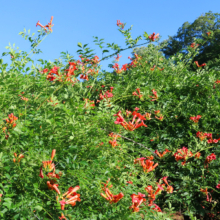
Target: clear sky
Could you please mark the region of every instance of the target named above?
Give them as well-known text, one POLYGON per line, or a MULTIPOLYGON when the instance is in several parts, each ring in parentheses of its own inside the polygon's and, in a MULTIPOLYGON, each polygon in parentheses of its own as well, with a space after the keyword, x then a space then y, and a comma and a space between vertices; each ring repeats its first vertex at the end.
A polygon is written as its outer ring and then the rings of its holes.
MULTIPOLYGON (((104 38, 104 43, 116 43, 123 48, 126 48, 124 36, 119 32, 116 24, 117 20, 126 23, 125 30, 133 25, 131 33, 134 40, 138 35, 143 35, 145 30, 150 36, 153 32, 158 33, 162 36, 161 41, 167 39, 168 35, 172 36, 176 34, 178 29, 183 23, 187 21, 191 23, 202 14, 211 11, 214 13, 220 13, 220 0, 159 0, 155 1, 145 0, 84 0, 80 1, 72 0, 44 0, 33 1, 23 0, 12 0, 10 1, 0 0, 0 25, 1 29, 0 40, 0 58, 2 53, 8 51, 4 48, 10 43, 15 43, 21 50, 30 51, 29 42, 24 40, 18 33, 25 28, 37 34, 39 27, 35 27, 38 20, 44 25, 50 21, 51 16, 54 16, 53 25, 53 33, 48 36, 39 46, 43 53, 32 57, 35 61, 40 58, 52 61, 60 57, 60 53, 68 51, 76 59, 80 58, 76 52, 78 50, 77 43, 80 42, 84 44, 88 43, 90 48, 95 50, 96 55, 101 59, 101 50, 93 41, 93 36, 98 36, 99 39, 104 38)), ((119 62, 120 66, 129 62, 128 56, 131 56, 132 49, 121 52, 122 57, 119 62)), ((111 58, 101 63, 103 70, 112 71, 108 66, 115 58, 111 58)), ((3 57, 4 62, 10 59, 3 57)), ((143 39, 140 43, 144 43, 143 39)))

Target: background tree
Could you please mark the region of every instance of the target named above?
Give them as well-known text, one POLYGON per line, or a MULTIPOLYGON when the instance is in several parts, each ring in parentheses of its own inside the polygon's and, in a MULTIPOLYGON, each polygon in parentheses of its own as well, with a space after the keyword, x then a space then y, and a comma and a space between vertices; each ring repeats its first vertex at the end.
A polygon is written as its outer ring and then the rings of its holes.
MULTIPOLYGON (((206 63, 210 65, 210 67, 218 67, 220 63, 216 60, 219 58, 220 48, 220 13, 213 13, 210 11, 204 15, 203 14, 192 23, 186 22, 179 28, 177 34, 172 37, 170 35, 168 39, 163 42, 168 44, 160 50, 164 53, 166 58, 178 53, 178 52, 186 55, 188 52, 187 48, 194 42, 199 44, 199 52, 192 62, 197 61, 201 64, 202 63, 206 63)), ((192 68, 192 66, 189 67, 192 68)))
MULTIPOLYGON (((189 69, 194 70, 194 61, 198 61, 200 64, 204 63, 208 64, 211 68, 215 68, 220 66, 219 58, 220 58, 220 14, 218 13, 213 13, 210 11, 207 13, 203 14, 199 17, 192 23, 186 22, 179 28, 177 34, 173 36, 169 36, 169 38, 160 43, 161 48, 160 50, 164 55, 166 59, 178 53, 184 54, 183 59, 189 52, 188 48, 192 43, 199 44, 198 50, 199 48, 198 54, 194 58, 191 65, 190 64, 189 69)), ((153 46, 150 44, 146 47, 134 48, 133 52, 145 57, 150 58, 149 52, 152 50, 153 46)))

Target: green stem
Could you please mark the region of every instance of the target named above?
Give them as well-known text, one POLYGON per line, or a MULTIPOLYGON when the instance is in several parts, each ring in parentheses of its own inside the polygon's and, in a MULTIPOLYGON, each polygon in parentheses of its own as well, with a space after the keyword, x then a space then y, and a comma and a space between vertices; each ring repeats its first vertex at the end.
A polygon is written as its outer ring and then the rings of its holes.
POLYGON ((52 201, 53 199, 49 196, 41 191, 42 190, 36 189, 37 191, 46 196, 52 201))
POLYGON ((208 149, 215 147, 216 146, 213 146, 206 148, 199 151, 197 153, 205 150, 208 149))
POLYGON ((132 95, 126 95, 128 96, 123 96, 117 99, 112 101, 112 103, 114 103, 118 100, 120 100, 124 97, 134 96, 132 95))
POLYGON ((52 94, 49 94, 51 95, 47 97, 38 108, 37 111, 39 110, 46 100, 47 100, 57 91, 62 88, 64 84, 63 84, 55 90, 52 94))
POLYGON ((26 103, 25 105, 25 123, 26 121, 26 103))
POLYGON ((49 213, 42 207, 43 210, 54 220, 52 216, 49 214, 51 213, 49 213))
POLYGON ((37 46, 41 44, 40 43, 49 35, 47 34, 38 44, 34 47, 33 48, 29 53, 30 54, 26 54, 28 55, 23 59, 26 59, 37 46))

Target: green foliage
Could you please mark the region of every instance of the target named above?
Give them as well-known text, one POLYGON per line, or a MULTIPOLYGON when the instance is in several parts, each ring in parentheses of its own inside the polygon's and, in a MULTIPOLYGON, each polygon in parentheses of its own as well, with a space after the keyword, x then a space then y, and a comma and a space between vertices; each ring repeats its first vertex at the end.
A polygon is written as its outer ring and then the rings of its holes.
MULTIPOLYGON (((199 63, 209 63, 210 68, 219 66, 219 62, 215 62, 219 59, 220 46, 219 44, 220 36, 220 29, 219 31, 220 23, 220 13, 215 13, 209 12, 204 14, 197 18, 193 23, 185 22, 178 30, 177 34, 174 36, 169 36, 169 40, 163 42, 168 44, 160 50, 166 55, 164 56, 169 57, 179 52, 185 54, 189 52, 185 49, 188 47, 194 42, 200 44, 200 50, 198 55, 194 57, 194 61, 199 61, 199 63), (207 35, 208 31, 212 34, 207 35)), ((189 67, 193 68, 195 70, 192 66, 189 67)))
MULTIPOLYGON (((162 45, 155 46, 149 43, 147 50, 135 49, 143 57, 135 56, 131 65, 120 73, 103 71, 98 74, 93 72, 100 70, 99 63, 90 52, 94 51, 78 42, 79 52, 83 59, 77 63, 68 52, 62 52, 62 59, 51 62, 40 59, 38 65, 28 57, 29 53, 15 50, 10 44, 8 48, 12 56, 10 65, 0 59, 0 101, 1 109, 0 116, 2 120, 0 127, 1 131, 0 170, 0 191, 2 195, 0 203, 0 215, 2 219, 58 219, 62 213, 69 219, 173 219, 171 214, 181 210, 182 214, 191 218, 208 219, 208 213, 215 214, 216 218, 220 209, 219 190, 216 186, 220 181, 219 168, 220 159, 219 142, 207 143, 208 139, 200 140, 196 132, 212 133, 213 140, 219 138, 220 119, 219 115, 220 85, 218 81, 220 74, 218 70, 210 69, 209 65, 192 70, 188 68, 198 52, 189 48, 185 56, 177 54, 166 60, 161 52, 162 45), (56 149, 56 154, 53 160, 56 174, 61 176, 56 180, 61 194, 48 188, 47 181, 51 180, 44 169, 44 178, 40 178, 39 173, 44 161, 49 161, 52 149, 56 149), (124 128, 121 124, 113 123, 118 119, 114 115, 120 111, 126 122, 131 122, 134 116, 129 114, 126 110, 134 114, 136 106, 136 111, 147 119, 143 121, 148 127, 142 126, 132 131, 124 128), (61 195, 71 187, 80 186, 79 192, 81 201, 77 201, 74 207, 69 204, 65 204, 65 210, 61 210, 61 195), (166 188, 156 196, 152 206, 149 205, 150 195, 145 188, 151 186, 156 190, 158 181, 162 185, 161 178, 167 176, 168 184, 174 188, 173 193, 168 193, 166 188), (109 179, 112 186, 111 191, 116 196, 121 192, 125 195, 116 203, 111 203, 101 196, 103 185, 109 179), (145 173, 140 163, 133 163, 137 158, 153 156, 154 164, 158 163, 157 167, 151 171, 145 173), (131 195, 139 192, 146 195, 139 212, 134 212, 128 208, 132 206, 131 195), (185 159, 185 165, 180 164, 184 159, 177 160, 174 154, 184 146, 193 154, 185 159), (86 82, 78 82, 75 77, 85 75, 89 77, 86 82), (216 160, 206 163, 206 158, 213 152, 216 156, 216 160), (206 202, 206 194, 200 190, 205 189, 213 198, 206 202), (110 141, 113 141, 112 132, 121 136, 117 138, 115 145, 110 141), (162 158, 154 151, 164 152, 167 148, 169 151, 162 158), (16 117, 13 122, 6 120, 12 112, 16 117), (194 122, 190 117, 202 115, 198 122, 194 122), (163 212, 153 210, 156 203, 163 212), (200 158, 194 158, 197 152, 201 153, 200 158), (71 69, 75 64, 74 75, 71 69), (31 62, 31 67, 25 67, 31 62)), ((130 30, 120 32, 126 37, 128 47, 136 47, 140 37, 131 40, 130 30)), ((122 49, 115 43, 106 45, 117 53, 128 48, 122 49)), ((94 41, 104 53, 103 40, 96 37, 94 41)), ((37 40, 37 45, 31 45, 33 53, 42 40, 37 40)), ((41 39, 46 34, 42 31, 36 39, 41 39)), ((149 41, 146 31, 143 36, 149 41)), ((114 53, 101 60, 114 56, 114 53)))

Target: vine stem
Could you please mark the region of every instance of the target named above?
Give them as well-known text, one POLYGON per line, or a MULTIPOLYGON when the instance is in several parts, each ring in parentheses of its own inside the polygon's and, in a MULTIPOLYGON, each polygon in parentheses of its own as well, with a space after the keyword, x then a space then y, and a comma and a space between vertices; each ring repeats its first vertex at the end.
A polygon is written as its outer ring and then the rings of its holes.
MULTIPOLYGON (((114 132, 111 132, 118 135, 125 139, 126 139, 134 143, 139 145, 139 146, 143 147, 149 151, 157 157, 159 157, 153 152, 155 151, 153 151, 147 147, 140 143, 136 142, 133 140, 129 138, 125 137, 120 134, 118 134, 114 132)), ((103 130, 108 131, 105 129, 101 128, 99 129, 103 130)))
POLYGON ((111 57, 115 55, 117 55, 117 53, 118 53, 125 50, 134 48, 140 46, 148 44, 150 42, 145 42, 147 43, 138 44, 140 45, 129 46, 128 48, 116 50, 118 51, 114 53, 101 59, 100 61, 104 60, 111 57))
POLYGON ((51 219, 55 220, 54 219, 50 214, 51 213, 48 213, 42 206, 42 208, 51 218, 51 219))
POLYGON ((36 47, 40 45, 40 43, 49 35, 47 34, 38 44, 34 47, 33 48, 29 53, 30 54, 26 54, 28 55, 23 59, 26 59, 36 47))
POLYGON ((123 96, 115 100, 113 100, 113 103, 117 102, 116 101, 125 97, 129 97, 134 95, 126 95, 128 96, 123 96))
POLYGON ((57 91, 62 88, 64 84, 63 84, 55 90, 51 95, 50 93, 50 96, 46 98, 38 108, 37 111, 39 110, 46 100, 48 100, 51 96, 52 95, 57 91))

